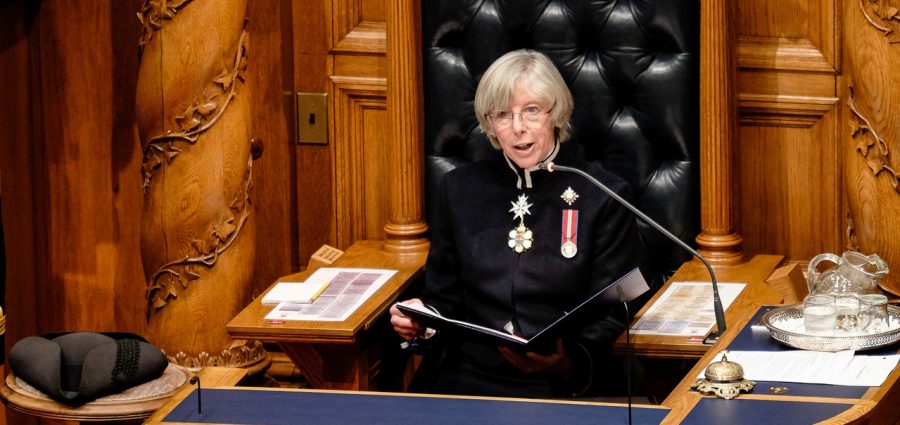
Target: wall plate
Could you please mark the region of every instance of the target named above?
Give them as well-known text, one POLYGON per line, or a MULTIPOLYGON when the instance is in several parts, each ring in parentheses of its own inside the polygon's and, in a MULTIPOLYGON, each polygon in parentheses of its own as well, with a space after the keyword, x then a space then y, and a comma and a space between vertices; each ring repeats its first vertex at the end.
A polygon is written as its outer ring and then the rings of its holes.
POLYGON ((307 93, 297 92, 296 97, 297 125, 298 133, 298 144, 328 144, 327 96, 327 93, 307 93))

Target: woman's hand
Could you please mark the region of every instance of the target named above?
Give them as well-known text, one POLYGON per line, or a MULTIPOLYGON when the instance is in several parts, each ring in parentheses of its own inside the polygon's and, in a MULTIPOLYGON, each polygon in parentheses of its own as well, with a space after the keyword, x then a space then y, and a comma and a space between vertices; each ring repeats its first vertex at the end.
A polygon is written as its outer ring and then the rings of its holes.
MULTIPOLYGON (((420 335, 425 331, 425 327, 421 325, 412 318, 404 314, 393 304, 390 309, 391 319, 391 323, 396 333, 406 340, 411 340, 420 335)), ((413 298, 399 303, 406 305, 415 305, 424 306, 421 300, 417 298, 413 298)))
POLYGON ((523 353, 512 349, 508 347, 499 347, 500 353, 512 364, 526 373, 565 378, 571 374, 573 365, 571 360, 565 351, 563 344, 561 339, 557 339, 554 346, 554 350, 547 354, 541 354, 534 352, 529 352, 523 353))

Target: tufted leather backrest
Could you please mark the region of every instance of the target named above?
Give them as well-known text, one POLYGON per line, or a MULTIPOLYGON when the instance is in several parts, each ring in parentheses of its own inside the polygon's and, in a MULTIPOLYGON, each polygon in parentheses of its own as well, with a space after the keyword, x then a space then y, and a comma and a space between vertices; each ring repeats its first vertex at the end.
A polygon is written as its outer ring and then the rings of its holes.
MULTIPOLYGON (((546 54, 558 67, 574 96, 575 108, 571 122, 572 136, 565 144, 576 144, 580 155, 598 162, 633 186, 637 206, 684 241, 692 243, 699 230, 699 166, 698 162, 699 92, 698 46, 699 42, 699 2, 679 0, 422 0, 422 33, 425 111, 425 140, 427 205, 435 205, 431 198, 442 175, 463 163, 495 154, 485 135, 479 128, 473 110, 474 91, 484 71, 496 58, 513 49, 530 48, 546 54)), ((691 256, 646 224, 639 222, 642 239, 651 261, 666 276, 691 256)), ((427 210, 429 220, 434 212, 427 210)))

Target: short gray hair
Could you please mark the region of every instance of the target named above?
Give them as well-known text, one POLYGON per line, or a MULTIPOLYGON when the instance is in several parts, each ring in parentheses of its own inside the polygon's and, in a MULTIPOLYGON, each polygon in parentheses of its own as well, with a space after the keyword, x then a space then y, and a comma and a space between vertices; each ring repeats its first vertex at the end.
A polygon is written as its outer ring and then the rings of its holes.
POLYGON ((475 113, 482 131, 488 134, 491 144, 497 149, 501 148, 495 136, 491 136, 489 119, 486 115, 493 111, 505 109, 518 87, 526 88, 551 105, 550 122, 554 127, 558 142, 564 142, 569 136, 569 122, 574 104, 572 96, 564 80, 556 67, 546 55, 533 50, 521 49, 506 53, 491 64, 482 77, 477 88, 474 101, 475 113))

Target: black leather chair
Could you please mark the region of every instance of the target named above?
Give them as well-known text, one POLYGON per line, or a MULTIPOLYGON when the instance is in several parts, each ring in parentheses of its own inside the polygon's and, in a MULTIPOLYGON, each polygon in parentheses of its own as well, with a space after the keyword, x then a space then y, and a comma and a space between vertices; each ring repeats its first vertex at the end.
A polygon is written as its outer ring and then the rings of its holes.
MULTIPOLYGON (((554 61, 569 85, 575 100, 571 138, 566 145, 587 159, 596 161, 631 184, 636 195, 636 205, 680 238, 691 245, 699 230, 699 54, 699 1, 674 0, 584 1, 542 0, 422 0, 422 32, 425 105, 426 213, 429 220, 433 213, 427 207, 442 175, 461 164, 496 154, 478 126, 473 110, 474 93, 481 75, 494 60, 511 49, 530 48, 544 53, 554 61)), ((659 284, 691 255, 649 226, 640 222, 641 238, 657 273, 647 277, 659 284)))

